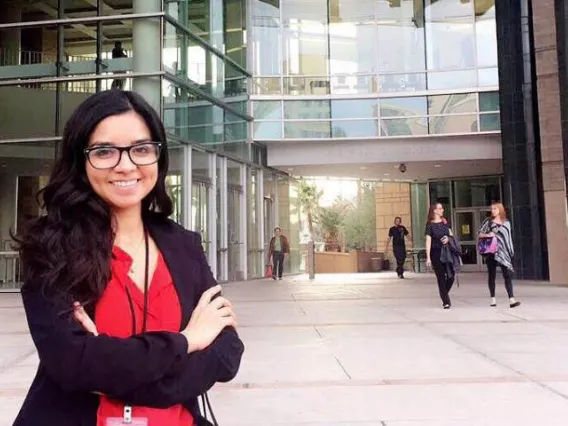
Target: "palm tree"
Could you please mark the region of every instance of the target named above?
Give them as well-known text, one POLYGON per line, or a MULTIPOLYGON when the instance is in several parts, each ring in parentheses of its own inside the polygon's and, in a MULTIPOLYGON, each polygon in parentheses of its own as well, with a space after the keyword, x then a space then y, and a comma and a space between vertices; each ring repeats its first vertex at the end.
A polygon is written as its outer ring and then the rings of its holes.
POLYGON ((301 179, 298 186, 298 201, 303 210, 306 212, 310 237, 310 240, 313 241, 314 233, 314 223, 316 220, 319 209, 319 203, 324 191, 322 191, 317 189, 316 185, 301 179))

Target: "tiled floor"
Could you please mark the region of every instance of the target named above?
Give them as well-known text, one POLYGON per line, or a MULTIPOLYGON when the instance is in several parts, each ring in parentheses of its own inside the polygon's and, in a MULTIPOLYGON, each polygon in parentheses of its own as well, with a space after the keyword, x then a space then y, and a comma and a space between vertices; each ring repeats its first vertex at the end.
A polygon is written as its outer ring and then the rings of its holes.
MULTIPOLYGON (((509 309, 503 287, 499 285, 499 308, 490 308, 483 274, 463 274, 460 287, 452 290, 453 308, 448 311, 441 310, 433 275, 411 275, 403 282, 390 273, 359 275, 319 276, 311 283, 304 277, 291 277, 279 282, 264 280, 225 285, 225 294, 234 301, 239 317, 241 335, 247 347, 239 376, 230 384, 217 386, 211 396, 221 426, 299 425, 308 426, 336 425, 441 426, 565 425, 568 417, 568 288, 536 283, 518 283, 516 291, 523 305, 515 310, 509 309)), ((11 425, 34 374, 38 360, 28 333, 18 295, 0 294, 0 426, 11 425)))

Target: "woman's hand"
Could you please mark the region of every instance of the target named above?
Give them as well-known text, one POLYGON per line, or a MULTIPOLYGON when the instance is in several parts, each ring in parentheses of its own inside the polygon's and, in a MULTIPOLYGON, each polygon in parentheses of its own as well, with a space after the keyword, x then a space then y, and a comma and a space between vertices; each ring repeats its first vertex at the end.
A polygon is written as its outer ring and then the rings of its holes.
POLYGON ((204 292, 198 304, 193 312, 188 325, 181 333, 188 339, 188 353, 202 350, 208 347, 226 326, 237 327, 236 317, 231 304, 228 300, 222 297, 213 298, 221 292, 221 287, 218 285, 204 292))
POLYGON ((97 336, 98 336, 98 331, 94 322, 89 316, 79 302, 74 302, 73 306, 74 308, 74 320, 78 322, 84 329, 84 330, 97 336))
POLYGON ((432 268, 432 263, 430 258, 429 257, 426 261, 426 267, 428 268, 432 268))
POLYGON ((449 240, 449 237, 447 236, 443 236, 445 237, 442 237, 441 241, 444 245, 448 244, 449 240))

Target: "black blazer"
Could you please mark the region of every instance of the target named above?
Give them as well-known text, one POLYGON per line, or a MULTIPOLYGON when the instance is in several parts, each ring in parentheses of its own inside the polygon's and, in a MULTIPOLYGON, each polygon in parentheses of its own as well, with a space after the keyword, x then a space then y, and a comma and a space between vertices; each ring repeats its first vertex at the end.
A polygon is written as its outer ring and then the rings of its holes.
MULTIPOLYGON (((197 419, 198 412, 197 397, 218 382, 227 382, 235 377, 239 368, 244 346, 233 327, 226 328, 208 348, 202 351, 187 354, 187 341, 180 333, 148 332, 125 339, 101 335, 96 337, 86 332, 69 315, 61 316, 62 311, 69 311, 70 305, 61 298, 45 297, 39 290, 29 290, 38 286, 23 286, 22 297, 31 334, 39 355, 40 361, 37 374, 13 426, 95 426, 99 400, 98 392, 129 405, 165 408, 182 403, 197 419)), ((203 291, 217 284, 207 263, 200 236, 168 220, 153 218, 147 226, 167 264, 179 297, 182 311, 182 330, 188 324, 191 314, 203 291)))

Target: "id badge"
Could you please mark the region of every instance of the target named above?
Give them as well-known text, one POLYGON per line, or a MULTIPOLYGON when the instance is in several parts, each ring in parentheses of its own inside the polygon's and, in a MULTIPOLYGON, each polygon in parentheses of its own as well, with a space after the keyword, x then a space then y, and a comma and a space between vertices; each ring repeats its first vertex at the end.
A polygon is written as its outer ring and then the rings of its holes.
POLYGON ((110 418, 107 418, 105 425, 106 426, 148 426, 148 420, 147 418, 139 417, 132 417, 130 423, 125 423, 123 417, 114 417, 110 418))
POLYGON ((124 406, 124 412, 123 417, 110 417, 106 419, 105 426, 127 426, 125 425, 134 426, 148 426, 148 419, 144 417, 132 417, 132 407, 128 406, 124 406))

